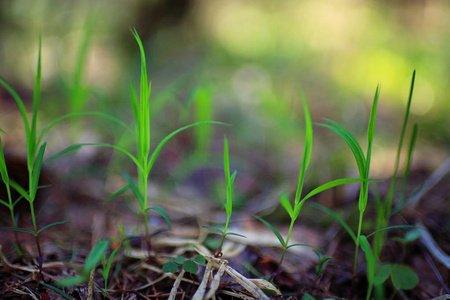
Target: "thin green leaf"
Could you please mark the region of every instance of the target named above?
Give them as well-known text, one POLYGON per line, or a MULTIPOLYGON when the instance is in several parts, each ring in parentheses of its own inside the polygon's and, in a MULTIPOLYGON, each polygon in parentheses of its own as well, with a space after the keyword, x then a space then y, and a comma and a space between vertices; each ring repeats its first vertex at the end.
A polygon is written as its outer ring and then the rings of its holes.
POLYGON ((117 197, 125 192, 131 188, 130 185, 128 185, 120 189, 111 195, 106 199, 105 203, 107 203, 114 198, 117 197))
POLYGON ((30 197, 27 191, 26 191, 18 184, 13 181, 10 181, 10 186, 14 188, 20 195, 28 201, 30 201, 30 197))
POLYGON ((84 273, 85 274, 89 274, 101 260, 107 249, 108 245, 108 241, 104 240, 98 242, 96 246, 92 249, 87 258, 83 269, 84 273))
POLYGON ((247 237, 241 234, 230 232, 228 232, 224 235, 228 236, 229 235, 241 237, 243 238, 247 238, 247 237))
POLYGON ((173 136, 182 131, 195 126, 204 125, 223 125, 228 126, 230 125, 222 122, 209 121, 205 121, 207 122, 200 122, 188 125, 178 129, 174 131, 164 138, 158 145, 155 149, 152 154, 145 173, 149 173, 158 155, 162 148, 173 136))
POLYGON ((213 231, 220 233, 222 235, 224 234, 223 230, 220 229, 215 227, 206 226, 202 226, 203 228, 213 231))
POLYGON ((74 300, 76 299, 72 297, 67 294, 59 289, 51 285, 44 282, 40 282, 41 285, 54 291, 59 294, 65 298, 69 300, 74 300))
POLYGON ((166 212, 161 208, 156 206, 154 206, 147 208, 146 211, 151 210, 155 210, 161 214, 164 218, 168 226, 169 230, 171 229, 171 222, 166 212))
POLYGON ((276 236, 280 242, 284 249, 285 247, 286 249, 286 243, 285 241, 279 232, 269 223, 260 217, 258 216, 253 216, 257 219, 266 225, 276 236))
POLYGON ((347 144, 350 148, 354 156, 359 172, 360 176, 363 177, 364 171, 365 161, 365 157, 361 147, 354 136, 343 127, 337 123, 333 121, 325 119, 324 121, 329 124, 318 124, 319 126, 327 128, 333 131, 339 135, 347 144))
POLYGON ((315 203, 310 203, 310 206, 317 208, 323 211, 331 216, 342 225, 342 226, 348 233, 355 243, 356 243, 356 239, 357 239, 355 234, 348 224, 341 218, 335 213, 329 209, 319 204, 315 203))
POLYGON ((27 138, 27 146, 28 162, 29 164, 34 161, 34 157, 36 149, 36 147, 40 144, 36 143, 37 135, 37 118, 39 103, 40 102, 41 76, 42 71, 41 68, 41 59, 42 39, 39 35, 38 59, 37 64, 37 68, 34 87, 33 102, 32 116, 31 123, 30 134, 27 138))
POLYGON ((369 283, 373 283, 374 276, 376 263, 376 258, 373 253, 370 245, 366 237, 367 236, 361 235, 360 238, 360 243, 361 247, 364 252, 366 257, 367 267, 367 274, 369 283))
POLYGON ((397 225, 395 226, 391 226, 379 229, 366 236, 367 238, 380 232, 392 229, 401 228, 416 228, 415 226, 411 225, 397 225))
POLYGON ((413 131, 411 135, 411 137, 410 144, 409 144, 407 157, 404 171, 403 176, 404 180, 406 180, 406 178, 409 173, 410 168, 412 161, 413 152, 415 147, 415 143, 417 138, 418 130, 418 126, 416 122, 413 127, 413 131))
POLYGON ((30 184, 30 201, 34 201, 37 192, 41 169, 46 146, 46 142, 40 146, 38 154, 35 161, 34 166, 31 177, 30 184))
POLYGON ((0 227, 0 230, 11 231, 27 233, 33 235, 35 235, 35 232, 32 230, 27 229, 23 228, 13 227, 0 227))
POLYGON ((40 234, 43 231, 49 228, 57 225, 61 225, 69 223, 72 223, 69 221, 58 221, 60 222, 55 222, 47 225, 42 228, 36 232, 38 233, 36 234, 40 234))
POLYGON ((0 76, 0 84, 2 84, 8 91, 11 95, 15 101, 19 109, 22 119, 23 120, 26 133, 26 137, 28 137, 30 133, 30 127, 26 110, 22 100, 18 94, 8 82, 6 81, 0 76))
POLYGON ((284 194, 280 196, 280 202, 285 209, 288 213, 291 218, 293 218, 293 216, 294 212, 290 202, 286 194, 284 194))
POLYGON ((63 287, 70 287, 78 285, 84 282, 88 279, 84 276, 74 276, 72 277, 67 277, 58 281, 57 280, 57 285, 63 287))
POLYGON ((314 248, 315 247, 309 244, 303 243, 294 243, 296 244, 292 244, 285 248, 288 249, 292 247, 302 246, 314 248))
POLYGON ((60 117, 53 121, 44 128, 39 136, 39 137, 36 143, 39 144, 42 140, 46 133, 53 127, 59 123, 69 118, 85 116, 97 116, 114 122, 120 125, 125 128, 125 129, 131 133, 133 133, 133 132, 124 122, 117 118, 108 114, 100 112, 73 112, 60 117))
POLYGON ((124 177, 127 181, 130 187, 138 201, 143 211, 146 209, 146 202, 138 188, 131 177, 124 171, 122 171, 122 173, 124 177))
MULTIPOLYGON (((302 163, 300 169, 297 188, 295 197, 294 206, 297 207, 300 201, 302 191, 303 187, 305 174, 307 169, 310 162, 312 147, 313 133, 311 117, 308 106, 308 104, 302 92, 301 95, 304 109, 305 121, 305 136, 304 149, 302 163)), ((301 210, 297 209, 298 213, 294 218, 295 220, 301 210)))
POLYGON ((2 143, 1 136, 0 137, 0 174, 3 181, 5 185, 9 185, 9 178, 6 164, 4 155, 2 143))
POLYGON ((320 186, 316 188, 306 195, 302 200, 302 202, 315 195, 321 192, 334 187, 345 184, 352 183, 361 182, 361 178, 341 178, 343 179, 339 179, 331 181, 320 186))
MULTIPOLYGON (((10 207, 11 205, 3 200, 0 199, 0 204, 2 204, 8 207, 10 207)), ((11 206, 13 207, 13 205, 11 206)))

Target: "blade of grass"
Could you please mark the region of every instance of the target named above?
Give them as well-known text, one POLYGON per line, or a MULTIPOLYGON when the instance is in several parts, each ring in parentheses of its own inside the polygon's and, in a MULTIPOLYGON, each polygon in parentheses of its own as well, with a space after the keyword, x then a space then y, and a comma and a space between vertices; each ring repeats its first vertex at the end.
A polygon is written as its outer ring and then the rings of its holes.
POLYGON ((287 248, 286 242, 285 241, 280 233, 269 223, 260 217, 255 215, 254 217, 266 225, 275 235, 278 239, 280 243, 283 247, 283 248, 287 248))

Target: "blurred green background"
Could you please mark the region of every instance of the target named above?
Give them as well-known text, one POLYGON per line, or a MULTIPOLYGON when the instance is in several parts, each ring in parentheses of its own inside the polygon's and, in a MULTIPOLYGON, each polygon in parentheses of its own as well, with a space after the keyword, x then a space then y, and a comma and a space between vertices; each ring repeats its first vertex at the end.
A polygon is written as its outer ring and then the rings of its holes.
MULTIPOLYGON (((31 101, 34 82, 39 33, 42 37, 43 73, 42 124, 71 111, 104 111, 132 124, 132 111, 129 98, 129 84, 137 86, 139 73, 138 48, 129 27, 135 27, 143 40, 147 55, 149 76, 152 83, 152 145, 171 131, 188 123, 207 118, 232 124, 229 128, 215 127, 182 134, 160 155, 161 163, 154 172, 176 180, 187 177, 186 171, 195 169, 209 150, 211 165, 221 169, 223 133, 229 135, 232 169, 237 168, 244 191, 265 192, 279 185, 294 189, 302 151, 303 113, 298 91, 303 90, 310 105, 313 121, 320 122, 324 118, 335 120, 358 136, 363 146, 372 101, 377 85, 382 84, 375 138, 372 176, 386 178, 392 173, 396 150, 413 70, 417 72, 410 122, 419 124, 419 133, 415 155, 414 168, 431 172, 449 156, 450 140, 450 2, 444 0, 342 1, 309 0, 257 1, 216 0, 46 1, 5 0, 0 2, 0 75, 13 85, 26 100, 31 101)), ((344 142, 327 130, 315 126, 312 168, 308 171, 310 184, 320 183, 356 172, 356 167, 344 142)), ((87 123, 77 123, 75 141, 127 141, 109 124, 97 122, 93 128, 87 123)), ((16 109, 2 87, 0 105, 1 127, 8 131, 9 120, 16 109)), ((60 141, 48 151, 55 152, 70 144, 65 130, 53 130, 48 139, 60 141)))

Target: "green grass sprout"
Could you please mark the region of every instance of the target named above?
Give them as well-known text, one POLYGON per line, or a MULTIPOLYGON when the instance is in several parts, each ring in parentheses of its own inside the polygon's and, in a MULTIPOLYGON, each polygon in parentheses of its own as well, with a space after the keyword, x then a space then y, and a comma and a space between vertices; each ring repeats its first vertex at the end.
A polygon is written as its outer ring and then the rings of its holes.
POLYGON ((339 135, 347 144, 350 148, 356 161, 360 177, 361 185, 360 193, 358 202, 359 214, 359 219, 355 242, 356 250, 355 249, 354 267, 354 271, 356 271, 357 261, 359 249, 361 231, 362 229, 364 213, 367 205, 368 198, 370 165, 371 159, 373 137, 374 135, 376 115, 378 102, 380 91, 380 86, 378 86, 376 90, 372 106, 369 122, 367 133, 367 146, 366 157, 360 145, 354 136, 344 128, 335 122, 329 120, 325 120, 326 124, 318 124, 321 126, 330 129, 339 135))
POLYGON ((96 245, 91 251, 86 259, 86 260, 80 275, 65 278, 57 281, 57 285, 63 287, 68 287, 75 286, 88 280, 91 272, 103 258, 108 247, 108 241, 104 240, 100 240, 96 245))
POLYGON ((307 244, 295 244, 289 245, 290 237, 292 233, 294 224, 297 219, 302 208, 306 200, 319 193, 330 188, 349 183, 360 182, 362 179, 352 178, 344 178, 331 181, 316 188, 302 198, 301 197, 303 187, 305 178, 305 174, 311 158, 313 135, 312 122, 307 102, 303 94, 301 94, 304 109, 305 119, 305 138, 302 162, 300 169, 297 188, 294 200, 294 206, 292 206, 287 196, 283 194, 280 198, 280 202, 289 215, 291 219, 289 230, 285 240, 282 236, 272 225, 257 215, 255 217, 269 227, 279 240, 283 248, 283 250, 277 272, 279 272, 287 250, 291 247, 298 246, 307 246, 314 247, 307 244))
POLYGON ((222 247, 224 242, 227 235, 232 235, 242 237, 246 237, 237 233, 227 232, 232 213, 233 201, 233 188, 234 182, 237 172, 238 171, 234 171, 230 176, 229 155, 229 150, 228 141, 225 135, 224 140, 224 166, 225 178, 226 182, 227 196, 225 205, 225 209, 227 216, 226 222, 223 230, 219 229, 219 228, 207 226, 203 226, 204 228, 221 233, 222 237, 220 244, 214 256, 217 257, 222 257, 223 253, 222 252, 222 247))
MULTIPOLYGON (((144 48, 141 40, 135 28, 131 30, 138 45, 140 53, 141 64, 139 96, 133 87, 130 85, 131 102, 135 120, 135 130, 132 131, 136 141, 137 149, 137 156, 133 155, 130 151, 121 146, 107 143, 82 143, 73 145, 63 150, 57 157, 77 150, 84 145, 109 147, 121 152, 130 158, 133 162, 137 169, 137 183, 125 172, 122 173, 128 184, 114 193, 106 200, 108 201, 131 189, 139 204, 140 210, 140 214, 144 220, 145 238, 148 250, 151 250, 150 236, 148 220, 148 210, 155 210, 161 214, 166 221, 169 229, 171 225, 168 215, 161 208, 154 206, 148 208, 148 181, 154 162, 165 144, 174 136, 180 132, 195 126, 206 125, 229 125, 221 122, 208 121, 193 123, 180 128, 172 132, 162 139, 152 152, 151 148, 150 117, 151 113, 149 103, 151 91, 151 84, 148 80, 147 67, 144 48)), ((110 117, 110 119, 118 122, 128 129, 128 127, 114 117, 110 117)))

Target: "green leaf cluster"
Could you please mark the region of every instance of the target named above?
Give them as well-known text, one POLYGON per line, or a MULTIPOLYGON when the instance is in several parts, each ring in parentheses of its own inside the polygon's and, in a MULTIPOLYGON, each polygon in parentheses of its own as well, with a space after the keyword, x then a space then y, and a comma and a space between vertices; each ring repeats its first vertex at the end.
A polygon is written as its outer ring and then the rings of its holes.
POLYGON ((201 265, 206 266, 206 260, 204 256, 200 255, 196 255, 195 257, 191 258, 188 259, 183 256, 179 256, 175 258, 172 258, 165 262, 163 266, 163 271, 167 273, 173 273, 178 272, 180 268, 189 273, 196 274, 199 268, 198 265, 201 265))

